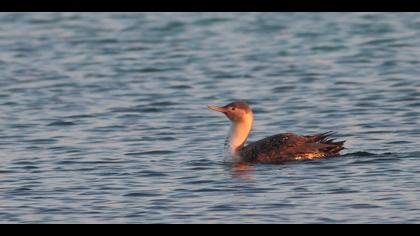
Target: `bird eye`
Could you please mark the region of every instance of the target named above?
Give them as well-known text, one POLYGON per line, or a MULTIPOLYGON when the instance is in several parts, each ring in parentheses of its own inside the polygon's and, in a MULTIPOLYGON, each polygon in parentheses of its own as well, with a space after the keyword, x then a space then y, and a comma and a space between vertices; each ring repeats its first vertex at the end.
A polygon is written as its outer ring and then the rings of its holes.
POLYGON ((235 107, 231 107, 231 110, 234 111, 235 111, 235 107))

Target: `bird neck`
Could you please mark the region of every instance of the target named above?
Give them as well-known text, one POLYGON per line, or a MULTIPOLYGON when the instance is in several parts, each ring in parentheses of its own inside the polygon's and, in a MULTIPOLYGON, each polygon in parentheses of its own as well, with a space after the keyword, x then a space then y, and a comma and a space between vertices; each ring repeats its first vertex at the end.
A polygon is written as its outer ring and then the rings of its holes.
POLYGON ((247 139, 252 128, 253 123, 253 119, 252 114, 249 115, 239 121, 233 121, 231 127, 230 132, 228 138, 228 145, 229 151, 231 155, 235 155, 239 149, 243 147, 247 139))

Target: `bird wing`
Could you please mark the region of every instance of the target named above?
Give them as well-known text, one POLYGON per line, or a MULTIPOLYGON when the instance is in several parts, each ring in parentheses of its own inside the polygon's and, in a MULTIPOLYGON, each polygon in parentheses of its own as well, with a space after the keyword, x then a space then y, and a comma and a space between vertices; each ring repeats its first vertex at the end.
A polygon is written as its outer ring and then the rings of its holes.
POLYGON ((342 146, 344 142, 333 142, 333 139, 328 138, 332 133, 327 131, 326 133, 303 136, 292 133, 284 133, 271 136, 250 144, 240 150, 240 154, 245 161, 254 162, 280 162, 288 160, 292 160, 311 159, 323 157, 339 152, 343 148, 342 146))

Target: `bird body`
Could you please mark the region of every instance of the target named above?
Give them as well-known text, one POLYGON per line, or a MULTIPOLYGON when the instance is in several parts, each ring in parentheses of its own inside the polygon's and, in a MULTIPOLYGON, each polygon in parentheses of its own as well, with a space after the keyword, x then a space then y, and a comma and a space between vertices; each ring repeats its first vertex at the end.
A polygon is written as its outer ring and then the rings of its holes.
POLYGON ((320 134, 309 136, 302 136, 292 133, 284 133, 271 136, 250 144, 243 148, 238 150, 244 161, 251 162, 271 163, 280 162, 291 160, 308 160, 335 155, 343 148, 344 141, 334 143, 332 139, 327 140, 328 134, 320 134))
POLYGON ((308 160, 326 157, 336 155, 344 148, 343 145, 345 141, 335 142, 330 137, 334 132, 329 132, 311 135, 299 135, 292 133, 285 133, 273 135, 249 144, 245 146, 246 141, 252 128, 253 120, 253 113, 249 105, 241 101, 237 101, 229 104, 223 107, 213 106, 209 106, 210 109, 224 113, 230 119, 232 123, 228 138, 228 149, 230 154, 234 160, 245 162, 272 163, 277 163, 292 160, 308 160))

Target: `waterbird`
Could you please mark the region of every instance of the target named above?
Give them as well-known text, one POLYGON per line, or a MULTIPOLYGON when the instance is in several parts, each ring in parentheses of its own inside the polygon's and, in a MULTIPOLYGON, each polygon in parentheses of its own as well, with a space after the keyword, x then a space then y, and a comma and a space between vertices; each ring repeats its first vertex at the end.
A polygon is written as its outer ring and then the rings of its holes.
POLYGON ((339 153, 344 147, 345 140, 336 142, 331 137, 335 132, 330 131, 323 133, 308 135, 300 135, 293 133, 282 133, 267 137, 258 141, 249 144, 245 146, 245 143, 252 129, 254 116, 251 107, 244 101, 236 101, 223 106, 208 105, 209 109, 220 112, 226 115, 231 122, 231 126, 227 140, 226 147, 228 152, 235 162, 266 163, 280 163, 291 160, 308 160, 339 155, 339 153))

